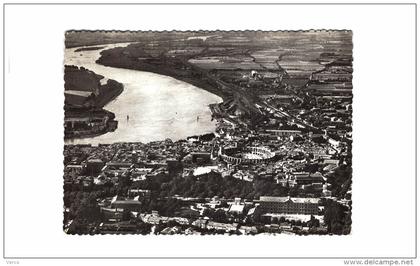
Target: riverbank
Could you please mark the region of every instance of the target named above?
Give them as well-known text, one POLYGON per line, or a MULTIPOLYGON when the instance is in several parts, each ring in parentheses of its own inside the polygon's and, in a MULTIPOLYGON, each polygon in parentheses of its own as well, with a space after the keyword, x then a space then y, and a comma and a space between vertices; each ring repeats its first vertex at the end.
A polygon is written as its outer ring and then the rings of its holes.
POLYGON ((99 95, 97 97, 96 106, 101 108, 105 107, 108 103, 115 99, 123 92, 124 88, 122 84, 114 80, 108 80, 106 84, 101 86, 99 95))
POLYGON ((92 46, 88 47, 84 47, 76 49, 74 52, 80 52, 87 51, 100 50, 106 47, 104 46, 92 46))
POLYGON ((135 58, 127 57, 124 52, 126 48, 120 47, 102 51, 100 57, 96 61, 97 64, 111 67, 135 70, 149 72, 174 78, 191 84, 218 96, 225 100, 233 96, 234 92, 225 87, 224 87, 219 84, 204 71, 194 66, 183 60, 176 58, 169 59, 165 57, 159 58, 155 58, 151 60, 135 60, 135 58))
POLYGON ((118 96, 123 92, 123 85, 115 80, 108 79, 89 70, 81 67, 73 66, 65 66, 64 81, 65 79, 65 103, 64 108, 65 112, 64 131, 64 138, 67 139, 92 137, 111 132, 116 130, 118 123, 115 119, 115 114, 104 109, 104 106, 118 96))
POLYGON ((115 80, 105 78, 105 77, 85 68, 71 65, 65 65, 64 76, 65 85, 64 85, 66 96, 65 108, 77 108, 79 107, 84 108, 89 107, 87 108, 99 109, 104 107, 108 103, 114 99, 123 92, 123 85, 115 80), (91 97, 89 93, 93 94, 91 97), (86 99, 90 97, 90 99, 86 99))
POLYGON ((106 110, 102 109, 98 110, 78 109, 73 110, 66 110, 65 113, 64 129, 65 139, 85 138, 89 138, 101 135, 106 133, 116 131, 119 122, 115 120, 115 114, 106 110))

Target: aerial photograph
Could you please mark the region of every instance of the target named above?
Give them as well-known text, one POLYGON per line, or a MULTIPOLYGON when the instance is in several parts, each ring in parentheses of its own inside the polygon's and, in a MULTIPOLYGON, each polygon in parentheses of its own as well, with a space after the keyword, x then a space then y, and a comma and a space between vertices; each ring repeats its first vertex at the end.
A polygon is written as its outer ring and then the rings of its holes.
POLYGON ((211 235, 325 235, 350 235, 352 225, 352 153, 353 47, 351 30, 263 31, 102 31, 70 30, 64 33, 63 84, 64 101, 63 219, 63 229, 66 234, 211 235))

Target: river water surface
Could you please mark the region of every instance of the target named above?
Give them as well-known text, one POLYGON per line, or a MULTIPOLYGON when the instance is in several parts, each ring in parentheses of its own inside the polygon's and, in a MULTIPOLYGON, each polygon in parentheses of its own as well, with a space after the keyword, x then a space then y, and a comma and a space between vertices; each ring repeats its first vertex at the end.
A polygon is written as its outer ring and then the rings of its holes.
POLYGON ((147 72, 102 66, 94 62, 100 57, 100 51, 116 47, 126 46, 128 44, 110 44, 99 50, 75 52, 76 48, 65 49, 65 65, 81 66, 107 78, 115 80, 124 85, 124 91, 114 100, 108 103, 104 108, 114 113, 118 122, 118 127, 115 131, 98 136, 89 138, 66 140, 65 144, 91 144, 95 145, 101 143, 107 144, 117 142, 149 142, 169 138, 175 141, 189 136, 213 132, 215 128, 215 122, 211 120, 211 114, 208 104, 223 102, 221 98, 197 87, 170 77, 147 72))

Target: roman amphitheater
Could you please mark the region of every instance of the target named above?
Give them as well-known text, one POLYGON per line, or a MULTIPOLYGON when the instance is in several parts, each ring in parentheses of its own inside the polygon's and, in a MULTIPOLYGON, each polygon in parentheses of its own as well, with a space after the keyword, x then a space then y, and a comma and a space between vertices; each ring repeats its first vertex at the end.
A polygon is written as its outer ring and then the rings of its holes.
POLYGON ((245 147, 241 148, 235 147, 230 147, 221 150, 220 155, 223 160, 228 163, 235 164, 253 164, 271 160, 276 154, 266 147, 245 147))

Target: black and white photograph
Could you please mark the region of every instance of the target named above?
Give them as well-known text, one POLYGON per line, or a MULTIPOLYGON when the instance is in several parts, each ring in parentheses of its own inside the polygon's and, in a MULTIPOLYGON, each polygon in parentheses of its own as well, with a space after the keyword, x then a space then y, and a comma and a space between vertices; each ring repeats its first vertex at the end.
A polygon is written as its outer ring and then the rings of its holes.
POLYGON ((64 100, 64 231, 69 234, 98 234, 211 235, 215 234, 238 235, 273 234, 318 235, 345 235, 351 233, 352 189, 352 32, 347 30, 273 31, 181 31, 158 32, 81 31, 73 30, 65 33, 64 100))
POLYGON ((328 266, 342 265, 409 266, 418 263, 418 99, 417 4, 383 2, 281 2, 269 0, 261 2, 217 1, 159 1, 113 2, 9 2, 3 4, 2 29, 2 77, 0 146, 3 150, 0 167, 3 177, 0 187, 0 233, 3 258, 0 265, 99 265, 104 266, 149 264, 179 266, 265 265, 328 266))

